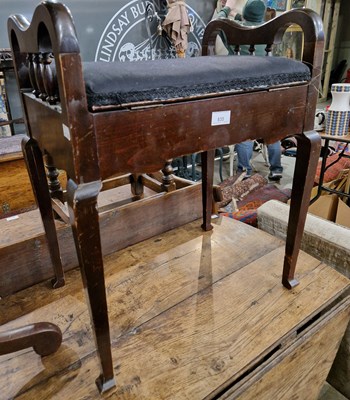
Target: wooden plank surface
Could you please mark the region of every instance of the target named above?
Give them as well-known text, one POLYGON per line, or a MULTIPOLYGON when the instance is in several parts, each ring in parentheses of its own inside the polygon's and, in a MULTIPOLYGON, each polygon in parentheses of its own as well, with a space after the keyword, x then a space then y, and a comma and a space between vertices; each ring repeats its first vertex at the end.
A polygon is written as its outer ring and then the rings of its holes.
MULTIPOLYGON (((348 279, 303 252, 300 256, 296 272, 301 284, 290 292, 281 285, 283 246, 281 241, 261 231, 227 218, 218 219, 213 232, 201 232, 199 220, 105 257, 105 269, 113 351, 117 387, 106 394, 105 398, 124 399, 203 399, 241 377, 243 373, 259 363, 271 350, 295 334, 296 329, 302 326, 342 293, 349 285, 348 279)), ((42 360, 30 350, 0 357, 0 383, 4 398, 37 399, 69 399, 74 393, 74 399, 95 399, 99 396, 94 383, 98 371, 88 314, 78 271, 74 270, 67 274, 67 286, 54 291, 41 284, 4 299, 0 304, 1 323, 8 321, 1 329, 44 320, 57 323, 63 331, 63 344, 57 353, 42 360)))
POLYGON ((24 136, 23 134, 4 138, 0 138, 0 218, 1 216, 14 212, 12 211, 28 209, 35 206, 35 202, 28 174, 25 165, 21 148, 21 142, 24 136))
POLYGON ((35 201, 30 181, 23 158, 21 157, 18 159, 0 161, 0 216, 1 216, 14 211, 35 206, 35 201))
POLYGON ((23 134, 18 134, 16 135, 4 138, 0 138, 0 162, 9 160, 18 159, 23 159, 23 156, 21 148, 21 143, 22 139, 26 136, 23 134))
POLYGON ((220 400, 250 400, 254 399, 265 400, 277 399, 282 400, 298 399, 303 400, 309 400, 318 399, 339 346, 340 341, 348 324, 350 316, 350 297, 349 297, 325 314, 323 318, 299 337, 290 346, 284 346, 271 364, 263 367, 256 373, 238 390, 234 388, 228 391, 224 395, 220 396, 220 400))

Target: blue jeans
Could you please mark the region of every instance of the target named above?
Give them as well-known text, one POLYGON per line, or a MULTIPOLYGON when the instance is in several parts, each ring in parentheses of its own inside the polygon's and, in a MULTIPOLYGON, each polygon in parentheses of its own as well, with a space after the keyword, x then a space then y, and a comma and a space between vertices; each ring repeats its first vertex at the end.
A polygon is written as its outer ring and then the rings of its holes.
MULTIPOLYGON (((250 161, 252 157, 253 151, 254 141, 246 141, 235 145, 235 151, 237 152, 238 162, 238 171, 240 172, 246 170, 248 175, 251 175, 252 169, 250 161)), ((281 163, 281 148, 280 141, 276 142, 268 145, 268 155, 270 166, 270 172, 277 172, 281 173, 283 170, 281 163)))

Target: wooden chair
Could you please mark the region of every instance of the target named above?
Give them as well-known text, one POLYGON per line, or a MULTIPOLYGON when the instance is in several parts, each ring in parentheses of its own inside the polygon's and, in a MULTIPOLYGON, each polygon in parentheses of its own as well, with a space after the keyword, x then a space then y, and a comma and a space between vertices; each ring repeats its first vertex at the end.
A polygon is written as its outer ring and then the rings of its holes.
MULTIPOLYGON (((51 202, 51 198, 62 216, 65 208, 63 193, 59 187, 49 192, 42 155, 47 157, 50 172, 56 167, 68 171, 67 203, 83 280, 86 289, 101 367, 101 373, 97 381, 100 390, 105 391, 114 385, 114 381, 97 204, 97 200, 103 180, 115 174, 131 173, 135 182, 139 182, 140 174, 157 171, 173 157, 202 151, 203 219, 202 229, 211 230, 213 166, 214 149, 249 139, 262 138, 268 143, 289 135, 295 135, 299 142, 291 204, 282 282, 289 289, 297 284, 294 273, 320 148, 320 139, 313 127, 323 50, 323 34, 321 20, 311 9, 292 10, 256 28, 243 27, 230 20, 216 20, 208 24, 203 39, 203 57, 130 63, 82 63, 73 21, 67 7, 58 3, 44 2, 37 7, 30 24, 23 16, 12 16, 7 24, 29 137, 22 145, 47 236, 53 264, 57 275, 56 286, 64 283, 51 202), (304 32, 304 54, 302 63, 280 57, 270 57, 273 44, 279 43, 285 30, 292 24, 299 24, 304 32), (216 35, 223 30, 230 43, 236 45, 238 54, 239 44, 249 44, 253 54, 255 44, 266 44, 267 57, 212 57, 216 35)), ((165 167, 167 182, 171 182, 170 171, 165 167)))
POLYGON ((276 9, 269 7, 267 7, 265 15, 265 22, 266 22, 276 17, 276 9))

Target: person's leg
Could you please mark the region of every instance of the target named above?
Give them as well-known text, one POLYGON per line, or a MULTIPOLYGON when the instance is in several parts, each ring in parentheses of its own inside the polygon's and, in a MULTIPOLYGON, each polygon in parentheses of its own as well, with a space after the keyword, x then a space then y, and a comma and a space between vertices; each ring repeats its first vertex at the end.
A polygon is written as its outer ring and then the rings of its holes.
POLYGON ((281 147, 280 140, 276 142, 268 145, 268 154, 270 166, 270 170, 269 179, 274 180, 279 180, 282 176, 283 168, 281 164, 281 147))
POLYGON ((238 172, 241 172, 245 170, 247 172, 247 176, 251 175, 252 171, 251 163, 250 162, 252 157, 253 151, 253 141, 246 141, 235 145, 235 150, 237 154, 238 162, 238 172))

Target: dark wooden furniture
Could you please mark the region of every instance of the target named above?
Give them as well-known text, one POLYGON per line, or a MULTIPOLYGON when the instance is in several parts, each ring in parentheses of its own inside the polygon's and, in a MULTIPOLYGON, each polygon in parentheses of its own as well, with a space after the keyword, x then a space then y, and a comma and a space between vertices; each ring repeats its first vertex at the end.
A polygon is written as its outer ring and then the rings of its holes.
POLYGON ((57 325, 47 322, 39 322, 28 325, 0 332, 0 355, 6 354, 32 347, 37 354, 43 356, 54 353, 59 347, 62 341, 62 334, 57 325))
POLYGON ((327 135, 323 132, 324 133, 320 133, 322 139, 324 139, 324 149, 323 153, 318 186, 317 194, 311 199, 310 204, 314 203, 320 196, 322 192, 322 190, 330 193, 334 193, 340 196, 345 196, 350 199, 350 193, 346 193, 338 190, 327 187, 323 185, 324 181, 324 177, 326 170, 336 163, 342 158, 350 158, 349 154, 345 154, 346 145, 343 150, 338 153, 338 158, 327 166, 326 166, 328 154, 329 146, 329 142, 332 141, 342 142, 348 144, 350 143, 350 134, 345 136, 331 135, 327 135))
POLYGON ((170 190, 173 186, 168 160, 181 155, 202 152, 203 214, 203 230, 211 230, 212 192, 214 149, 253 138, 262 138, 268 143, 289 135, 297 135, 298 147, 282 282, 289 289, 297 284, 294 273, 320 147, 320 139, 313 127, 323 48, 323 32, 320 18, 311 10, 294 10, 278 17, 257 28, 242 27, 232 21, 218 20, 208 23, 203 40, 203 57, 124 64, 82 63, 73 21, 66 7, 58 3, 44 2, 36 8, 31 24, 22 15, 9 18, 8 28, 29 137, 23 143, 23 149, 45 228, 56 276, 55 287, 64 283, 51 203, 52 198, 55 211, 64 218, 65 195, 57 184, 50 182, 51 195, 48 187, 43 160, 43 154, 53 179, 56 166, 67 171, 68 179, 66 199, 84 284, 88 297, 101 368, 101 373, 97 381, 99 389, 104 392, 114 385, 114 378, 101 247, 97 198, 105 179, 116 174, 131 173, 124 180, 133 184, 135 195, 142 195, 142 174, 164 169, 163 188, 170 190), (266 44, 266 53, 270 56, 273 44, 281 41, 283 33, 292 24, 300 25, 305 34, 303 63, 279 57, 212 57, 216 34, 222 30, 239 53, 239 44, 250 44, 250 52, 254 55, 254 44, 266 44))
POLYGON ((266 22, 276 17, 276 9, 269 7, 267 7, 265 17, 265 22, 266 22))
MULTIPOLYGON (((0 163, 1 167, 0 182, 0 191, 1 195, 0 206, 0 215, 9 213, 12 209, 19 209, 33 205, 34 201, 31 188, 28 180, 28 176, 23 166, 23 156, 18 145, 24 135, 18 135, 7 138, 0 138, 0 163)), ((47 322, 38 322, 32 324, 10 329, 0 332, 0 355, 11 353, 30 347, 38 354, 42 356, 48 355, 56 352, 60 345, 62 340, 62 333, 57 325, 47 322)), ((13 71, 13 64, 10 49, 0 49, 0 78, 7 80, 5 75, 9 71, 13 71)), ((5 98, 8 111, 8 121, 1 121, 0 126, 10 126, 12 135, 15 133, 14 124, 20 124, 24 122, 22 118, 12 119, 8 97, 5 98)))

